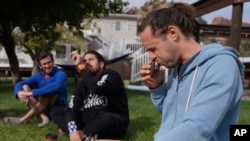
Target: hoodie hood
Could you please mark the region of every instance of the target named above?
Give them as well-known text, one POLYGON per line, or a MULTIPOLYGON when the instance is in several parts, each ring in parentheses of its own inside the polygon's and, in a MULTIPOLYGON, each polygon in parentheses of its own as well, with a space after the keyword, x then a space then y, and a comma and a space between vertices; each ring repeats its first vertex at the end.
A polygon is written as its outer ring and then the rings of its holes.
POLYGON ((215 44, 211 44, 203 46, 203 47, 196 59, 191 63, 189 67, 188 67, 186 72, 188 72, 192 70, 197 66, 201 65, 202 64, 211 58, 218 55, 229 55, 233 57, 237 63, 242 77, 244 73, 244 66, 240 60, 239 59, 239 53, 233 48, 227 46, 223 46, 219 44, 213 43, 215 44))

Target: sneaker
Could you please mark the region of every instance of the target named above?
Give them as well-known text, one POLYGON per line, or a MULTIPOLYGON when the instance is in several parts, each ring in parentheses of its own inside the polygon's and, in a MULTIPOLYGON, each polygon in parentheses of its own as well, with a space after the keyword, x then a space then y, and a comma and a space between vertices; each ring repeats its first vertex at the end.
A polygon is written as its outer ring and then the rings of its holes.
POLYGON ((43 120, 42 122, 38 124, 38 127, 42 127, 46 126, 50 124, 50 120, 43 120))
POLYGON ((22 124, 22 121, 21 123, 20 118, 14 117, 5 117, 4 120, 5 123, 10 124, 22 124))

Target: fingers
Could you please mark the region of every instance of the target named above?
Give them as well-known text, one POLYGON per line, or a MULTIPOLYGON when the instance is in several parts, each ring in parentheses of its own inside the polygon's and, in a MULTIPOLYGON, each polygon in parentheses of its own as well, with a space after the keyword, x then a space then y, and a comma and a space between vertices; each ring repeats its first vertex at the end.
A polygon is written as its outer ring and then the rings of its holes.
POLYGON ((23 95, 19 96, 20 101, 23 103, 27 104, 28 102, 28 97, 26 96, 21 96, 23 95))
POLYGON ((147 65, 143 65, 140 71, 139 72, 139 73, 141 77, 142 81, 144 81, 150 78, 151 78, 150 73, 150 65, 146 64, 147 65))
POLYGON ((75 63, 76 65, 82 62, 81 55, 77 53, 79 52, 75 51, 72 51, 71 54, 71 58, 75 63))
POLYGON ((26 95, 24 102, 27 106, 27 103, 28 105, 29 99, 26 95))
POLYGON ((150 75, 150 73, 151 65, 148 63, 149 64, 145 64, 141 67, 141 71, 140 69, 139 73, 141 77, 141 81, 148 86, 151 85, 152 81, 152 79, 150 75))
POLYGON ((77 50, 73 51, 71 53, 71 59, 75 61, 77 58, 77 54, 78 54, 77 50))
POLYGON ((148 62, 150 63, 145 64, 142 66, 140 71, 139 72, 139 73, 141 77, 141 81, 147 86, 154 89, 155 88, 157 88, 164 78, 164 76, 163 71, 164 73, 163 67, 158 64, 157 68, 152 69, 152 67, 155 67, 152 62, 148 62), (154 71, 153 73, 152 75, 152 71, 154 71))
POLYGON ((151 67, 150 64, 145 64, 141 67, 141 71, 140 69, 139 74, 142 76, 140 77, 144 77, 148 75, 150 76, 150 71, 151 67))
POLYGON ((156 62, 152 61, 148 63, 143 65, 141 68, 141 70, 139 72, 141 76, 141 77, 145 77, 145 79, 153 76, 155 72, 159 71, 160 65, 155 63, 156 62))
POLYGON ((78 50, 75 50, 70 53, 72 54, 78 54, 78 50))

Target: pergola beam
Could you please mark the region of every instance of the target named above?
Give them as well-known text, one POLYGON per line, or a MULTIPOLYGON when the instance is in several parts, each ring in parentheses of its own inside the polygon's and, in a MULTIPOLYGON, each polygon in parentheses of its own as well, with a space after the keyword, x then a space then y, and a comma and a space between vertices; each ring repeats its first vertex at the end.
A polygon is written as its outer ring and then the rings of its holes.
POLYGON ((230 5, 233 4, 233 0, 201 0, 197 2, 192 4, 196 9, 196 16, 194 17, 199 17, 209 13, 225 7, 230 5))
MULTIPOLYGON (((230 32, 230 27, 232 26, 226 25, 207 25, 203 24, 199 26, 201 27, 200 28, 204 31, 213 31, 226 32, 230 32)), ((250 27, 242 27, 242 32, 243 34, 247 34, 250 35, 250 27)))
MULTIPOLYGON (((232 18, 231 21, 232 21, 230 29, 229 43, 228 45, 233 47, 238 50, 239 50, 240 42, 240 40, 242 36, 242 23, 243 7, 243 3, 246 2, 250 2, 250 0, 199 0, 199 1, 192 4, 195 8, 196 9, 196 13, 195 17, 199 17, 209 13, 225 7, 231 5, 233 6, 232 14, 232 18)), ((245 34, 247 38, 248 35, 249 34, 245 34)), ((217 30, 215 28, 215 26, 213 30, 217 30)), ((203 30, 202 27, 199 29, 203 30)), ((219 26, 218 27, 219 29, 219 26)))

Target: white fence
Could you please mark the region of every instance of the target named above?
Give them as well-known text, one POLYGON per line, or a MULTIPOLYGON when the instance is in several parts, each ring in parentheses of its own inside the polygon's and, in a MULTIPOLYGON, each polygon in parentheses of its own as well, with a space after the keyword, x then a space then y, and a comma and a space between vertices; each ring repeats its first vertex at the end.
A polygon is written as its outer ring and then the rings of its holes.
POLYGON ((131 75, 130 82, 137 82, 141 81, 141 76, 140 78, 139 72, 143 64, 147 64, 145 63, 149 62, 149 58, 148 53, 144 53, 137 56, 133 56, 135 57, 131 60, 131 75))
POLYGON ((250 61, 250 57, 239 57, 240 61, 243 63, 249 63, 250 61))

